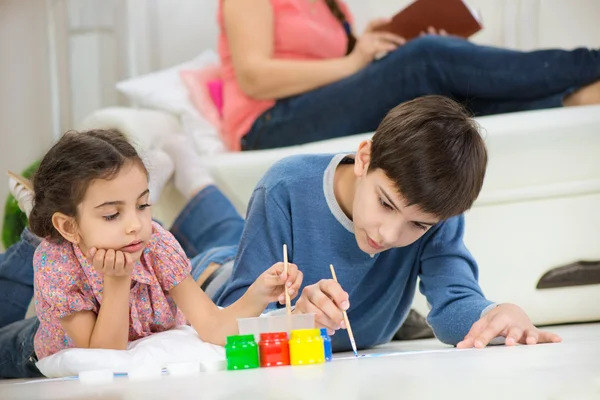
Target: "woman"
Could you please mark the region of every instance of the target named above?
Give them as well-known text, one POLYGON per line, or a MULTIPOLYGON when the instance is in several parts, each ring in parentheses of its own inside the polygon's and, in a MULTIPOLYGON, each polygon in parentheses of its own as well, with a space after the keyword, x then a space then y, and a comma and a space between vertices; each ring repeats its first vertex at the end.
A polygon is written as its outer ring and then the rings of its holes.
POLYGON ((352 20, 350 12, 341 0, 221 0, 219 14, 221 32, 219 43, 224 89, 223 129, 229 148, 247 150, 273 148, 374 131, 386 112, 400 103, 426 94, 438 94, 450 96, 466 104, 475 115, 484 115, 556 107, 600 103, 600 51, 587 49, 520 52, 477 45, 456 37, 429 35, 406 42, 402 37, 376 30, 389 20, 372 21, 363 34, 356 39, 350 28, 352 20))

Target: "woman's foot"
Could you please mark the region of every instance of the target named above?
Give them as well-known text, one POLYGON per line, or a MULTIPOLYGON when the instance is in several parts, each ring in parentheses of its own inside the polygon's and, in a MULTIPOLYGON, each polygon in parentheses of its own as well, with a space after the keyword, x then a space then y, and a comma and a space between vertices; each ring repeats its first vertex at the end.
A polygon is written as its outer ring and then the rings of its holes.
POLYGON ((152 205, 157 203, 162 192, 167 183, 174 173, 174 162, 168 154, 158 148, 147 152, 145 163, 147 167, 149 176, 149 200, 152 205))
POLYGON ((573 93, 565 98, 564 102, 564 106, 578 106, 600 104, 600 81, 591 84, 583 87, 577 90, 573 93))
POLYGON ((13 197, 17 200, 20 210, 24 212, 28 219, 30 214, 33 207, 34 193, 32 183, 27 179, 19 175, 9 171, 8 174, 9 178, 8 182, 9 190, 13 197))
POLYGON ((167 138, 162 147, 165 152, 169 154, 175 165, 175 173, 174 180, 175 186, 179 192, 183 194, 188 200, 193 198, 199 192, 207 186, 215 183, 214 182, 207 167, 202 163, 201 158, 194 149, 193 143, 185 135, 174 135, 167 138))

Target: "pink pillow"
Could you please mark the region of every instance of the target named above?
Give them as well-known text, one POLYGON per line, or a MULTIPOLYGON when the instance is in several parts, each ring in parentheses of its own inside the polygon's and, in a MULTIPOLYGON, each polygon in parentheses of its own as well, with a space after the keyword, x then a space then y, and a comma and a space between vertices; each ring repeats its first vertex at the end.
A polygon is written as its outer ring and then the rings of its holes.
POLYGON ((216 128, 220 131, 222 124, 222 110, 223 102, 221 72, 220 66, 216 65, 211 65, 198 70, 184 70, 180 71, 180 76, 188 90, 192 102, 199 113, 203 116, 216 128))
POLYGON ((221 118, 222 118, 223 100, 223 82, 220 78, 215 80, 207 81, 207 86, 212 100, 218 111, 221 118))

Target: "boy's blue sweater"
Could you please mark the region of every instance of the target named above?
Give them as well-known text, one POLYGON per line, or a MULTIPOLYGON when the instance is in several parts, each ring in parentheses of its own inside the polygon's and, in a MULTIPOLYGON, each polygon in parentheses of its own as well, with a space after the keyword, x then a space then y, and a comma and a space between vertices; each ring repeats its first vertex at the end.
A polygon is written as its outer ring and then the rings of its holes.
MULTIPOLYGON (((231 277, 216 295, 217 305, 226 306, 237 300, 266 268, 282 260, 282 245, 287 243, 289 261, 295 263, 304 274, 303 287, 331 277, 329 265, 333 263, 340 284, 349 293, 351 307, 348 314, 358 348, 367 348, 390 341, 406 317, 412 302, 419 277, 421 292, 425 295, 431 308, 427 320, 440 341, 453 345, 463 339, 473 324, 492 303, 484 297, 477 281, 478 273, 477 264, 463 243, 464 216, 454 217, 436 225, 417 241, 407 247, 391 249, 372 257, 359 249, 353 231, 352 222, 341 210, 333 194, 333 177, 337 166, 345 155, 301 155, 287 158, 275 164, 258 184, 250 201, 245 228, 231 277)), ((351 349, 345 330, 339 330, 331 339, 335 351, 351 349)))

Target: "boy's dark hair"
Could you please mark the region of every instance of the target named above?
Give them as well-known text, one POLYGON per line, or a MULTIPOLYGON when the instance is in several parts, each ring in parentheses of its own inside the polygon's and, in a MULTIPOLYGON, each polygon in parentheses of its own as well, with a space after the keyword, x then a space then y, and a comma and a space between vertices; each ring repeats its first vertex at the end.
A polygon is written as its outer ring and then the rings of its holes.
POLYGON ((402 104, 391 110, 382 121, 373 137, 369 171, 380 169, 394 182, 398 190, 410 205, 419 205, 423 211, 443 219, 458 215, 469 209, 478 196, 483 184, 487 162, 487 153, 485 144, 479 132, 478 125, 462 107, 451 99, 440 96, 425 96, 402 104))
POLYGON ((130 162, 136 163, 146 171, 144 164, 134 147, 130 144, 124 135, 116 130, 93 130, 81 133, 72 131, 65 133, 59 140, 44 156, 33 178, 34 198, 34 205, 29 218, 29 226, 31 231, 38 236, 44 238, 57 239, 61 238, 60 234, 54 227, 52 223, 52 217, 54 213, 59 212, 72 217, 77 217, 77 207, 82 201, 91 182, 96 179, 111 179, 115 177, 124 165, 130 162))

